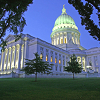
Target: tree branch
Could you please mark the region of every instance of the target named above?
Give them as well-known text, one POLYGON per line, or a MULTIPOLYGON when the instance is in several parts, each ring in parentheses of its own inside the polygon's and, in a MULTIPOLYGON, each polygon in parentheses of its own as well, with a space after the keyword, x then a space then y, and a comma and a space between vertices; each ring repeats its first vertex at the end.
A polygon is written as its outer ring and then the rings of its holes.
MULTIPOLYGON (((100 13, 100 8, 98 7, 99 6, 94 3, 94 0, 93 1, 91 0, 84 0, 87 1, 89 3, 91 3, 100 13)), ((100 3, 100 2, 99 1, 99 3, 100 3)))

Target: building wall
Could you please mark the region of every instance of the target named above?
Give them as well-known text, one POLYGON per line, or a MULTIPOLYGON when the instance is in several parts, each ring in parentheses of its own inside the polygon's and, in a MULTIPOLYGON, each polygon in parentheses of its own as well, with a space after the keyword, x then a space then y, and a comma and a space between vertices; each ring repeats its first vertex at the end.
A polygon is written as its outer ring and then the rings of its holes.
POLYGON ((34 57, 34 53, 38 52, 39 56, 40 55, 42 54, 43 58, 41 58, 45 61, 48 61, 51 65, 51 63, 55 65, 52 66, 52 72, 55 73, 65 73, 64 68, 64 66, 67 66, 67 62, 70 61, 70 57, 73 53, 74 54, 77 56, 77 61, 82 64, 83 68, 83 71, 88 71, 89 69, 94 72, 95 71, 100 73, 100 48, 95 48, 87 50, 83 50, 75 49, 67 51, 55 46, 40 39, 36 38, 31 38, 27 36, 28 37, 23 37, 23 39, 19 40, 16 42, 12 42, 10 41, 7 46, 5 51, 3 52, 2 52, 1 56, 0 73, 2 74, 6 73, 10 73, 13 69, 16 73, 20 73, 20 69, 25 66, 24 62, 27 61, 24 59, 33 59, 34 57), (9 63, 10 64, 10 68, 8 68, 8 60, 9 61, 10 61, 9 63), (14 58, 13 55, 13 48, 14 50, 14 58), (89 66, 91 66, 91 68, 86 68, 89 66), (16 57, 18 57, 17 60, 16 62, 16 57), (12 62, 14 63, 12 67, 12 62), (10 60, 9 60, 9 56, 10 58, 10 60), (91 61, 92 65, 90 63, 91 61), (18 54, 17 52, 18 49, 18 54), (52 62, 51 60, 52 57, 52 62), (9 55, 10 53, 10 56, 9 55), (13 58, 15 59, 12 59, 13 58))

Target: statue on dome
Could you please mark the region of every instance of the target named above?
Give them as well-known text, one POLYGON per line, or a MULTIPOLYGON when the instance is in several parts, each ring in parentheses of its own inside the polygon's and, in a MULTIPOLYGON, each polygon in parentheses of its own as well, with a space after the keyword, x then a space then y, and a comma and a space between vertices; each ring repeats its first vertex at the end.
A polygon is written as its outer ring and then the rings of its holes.
POLYGON ((63 8, 65 8, 65 4, 64 3, 63 8))
POLYGON ((66 12, 65 5, 66 4, 63 5, 62 14, 68 14, 66 12))

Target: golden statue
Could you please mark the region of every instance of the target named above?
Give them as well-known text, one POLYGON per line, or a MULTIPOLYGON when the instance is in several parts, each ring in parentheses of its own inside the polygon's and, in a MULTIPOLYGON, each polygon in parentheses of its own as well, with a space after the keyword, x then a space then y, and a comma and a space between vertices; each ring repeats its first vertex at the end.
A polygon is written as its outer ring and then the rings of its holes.
POLYGON ((64 3, 63 8, 66 8, 64 6, 66 5, 64 3))

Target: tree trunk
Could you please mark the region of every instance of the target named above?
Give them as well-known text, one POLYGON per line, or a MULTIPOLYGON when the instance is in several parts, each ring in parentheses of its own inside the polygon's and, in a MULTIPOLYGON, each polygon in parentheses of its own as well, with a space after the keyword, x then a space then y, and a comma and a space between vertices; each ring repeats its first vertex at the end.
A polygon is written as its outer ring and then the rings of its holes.
POLYGON ((37 82, 37 73, 36 71, 35 78, 35 82, 37 82))
POLYGON ((73 80, 74 78, 74 72, 73 74, 73 80))

